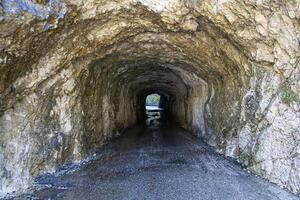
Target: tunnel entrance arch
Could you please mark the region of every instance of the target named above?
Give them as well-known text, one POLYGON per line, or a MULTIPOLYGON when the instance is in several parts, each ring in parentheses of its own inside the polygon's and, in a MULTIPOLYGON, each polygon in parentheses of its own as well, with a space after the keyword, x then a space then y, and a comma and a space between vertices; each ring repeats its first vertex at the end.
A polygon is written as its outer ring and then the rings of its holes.
MULTIPOLYGON (((237 158, 270 180, 298 191, 300 187, 294 180, 300 172, 293 166, 297 159, 292 156, 297 146, 294 119, 298 120, 297 101, 293 97, 286 101, 285 94, 297 93, 299 65, 297 61, 299 50, 297 17, 287 16, 291 13, 296 13, 295 6, 274 1, 268 5, 264 3, 237 1, 228 1, 214 4, 209 1, 166 1, 165 7, 157 10, 150 1, 107 1, 100 4, 94 1, 87 4, 76 1, 65 1, 58 9, 63 9, 62 14, 56 9, 50 9, 50 28, 44 30, 41 21, 22 12, 3 15, 5 20, 1 22, 3 36, 6 41, 1 52, 0 117, 1 140, 0 145, 0 160, 9 176, 2 178, 4 186, 12 189, 22 187, 31 181, 33 175, 37 175, 71 161, 80 160, 112 138, 121 135, 123 130, 137 123, 144 114, 144 99, 148 92, 166 92, 169 96, 165 109, 180 125, 213 146, 220 152, 237 158), (291 169, 287 176, 280 177, 283 165, 291 169), (278 123, 272 122, 279 122, 287 126, 285 130, 277 127, 278 123), (272 151, 287 150, 275 156, 272 151), (269 157, 275 158, 276 162, 271 164, 269 157), (278 144, 270 146, 270 142, 278 144), (284 165, 283 161, 291 164, 284 165)), ((4 13, 13 11, 10 6, 25 7, 18 3, 14 4, 7 3, 4 13)), ((30 5, 43 10, 48 8, 29 1, 30 5)))

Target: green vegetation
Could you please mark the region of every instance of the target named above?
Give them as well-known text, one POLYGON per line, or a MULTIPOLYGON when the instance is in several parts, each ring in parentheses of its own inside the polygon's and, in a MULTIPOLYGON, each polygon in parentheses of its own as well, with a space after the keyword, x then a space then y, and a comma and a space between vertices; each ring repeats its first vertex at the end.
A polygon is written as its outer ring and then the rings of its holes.
POLYGON ((283 102, 289 104, 294 101, 297 101, 298 100, 298 96, 291 88, 289 84, 285 83, 283 87, 282 94, 282 98, 283 102))
POLYGON ((299 0, 286 0, 289 2, 294 5, 297 5, 298 1, 299 0))
POLYGON ((158 94, 150 94, 152 95, 148 95, 146 99, 146 105, 149 106, 159 106, 160 100, 160 95, 158 94))

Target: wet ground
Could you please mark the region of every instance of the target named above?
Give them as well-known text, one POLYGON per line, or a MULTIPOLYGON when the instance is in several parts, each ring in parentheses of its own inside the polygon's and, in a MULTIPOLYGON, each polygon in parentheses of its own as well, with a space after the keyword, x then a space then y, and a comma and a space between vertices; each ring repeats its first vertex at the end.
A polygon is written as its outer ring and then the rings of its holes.
POLYGON ((176 127, 164 126, 160 123, 160 112, 147 112, 150 117, 147 121, 146 126, 134 127, 126 131, 123 136, 114 141, 100 150, 95 159, 79 167, 71 167, 59 173, 42 177, 37 180, 37 188, 30 193, 19 197, 19 199, 80 199, 87 200, 91 199, 110 200, 141 200, 145 199, 154 200, 173 200, 177 199, 184 200, 194 200, 198 199, 205 200, 280 200, 299 200, 299 198, 280 188, 244 171, 239 164, 216 153, 212 149, 184 130, 176 127))

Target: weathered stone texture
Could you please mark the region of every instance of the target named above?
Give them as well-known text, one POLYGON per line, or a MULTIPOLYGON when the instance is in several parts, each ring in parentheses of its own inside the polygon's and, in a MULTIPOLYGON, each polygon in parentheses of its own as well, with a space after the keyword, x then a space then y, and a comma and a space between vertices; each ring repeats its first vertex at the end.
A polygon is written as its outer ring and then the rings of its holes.
POLYGON ((221 152, 237 159, 255 173, 300 195, 300 47, 300 8, 299 1, 289 0, 275 1, 263 0, 224 0, 220 1, 200 0, 124 0, 107 1, 91 0, 87 1, 67 0, 34 1, 26 0, 3 0, 0 6, 0 175, 0 195, 25 188, 33 182, 33 177, 55 169, 65 163, 82 160, 109 139, 117 136, 126 128, 134 124, 139 120, 141 103, 145 94, 155 90, 170 96, 170 112, 180 125, 188 129, 221 152))

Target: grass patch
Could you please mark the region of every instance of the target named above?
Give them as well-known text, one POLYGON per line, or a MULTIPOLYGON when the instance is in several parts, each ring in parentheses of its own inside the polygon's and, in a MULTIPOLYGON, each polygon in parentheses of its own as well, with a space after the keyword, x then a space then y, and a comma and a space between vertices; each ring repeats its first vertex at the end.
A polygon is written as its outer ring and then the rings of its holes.
POLYGON ((282 98, 283 102, 287 104, 291 104, 292 102, 297 101, 299 97, 298 96, 293 90, 292 92, 291 86, 289 84, 285 83, 283 86, 282 91, 282 98))

